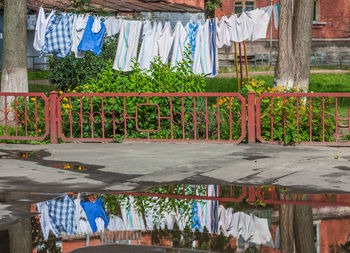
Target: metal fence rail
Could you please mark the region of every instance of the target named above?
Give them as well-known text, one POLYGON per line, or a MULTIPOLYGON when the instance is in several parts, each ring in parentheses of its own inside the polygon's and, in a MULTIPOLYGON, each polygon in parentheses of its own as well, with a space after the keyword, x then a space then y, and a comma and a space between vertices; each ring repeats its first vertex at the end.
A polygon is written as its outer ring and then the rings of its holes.
POLYGON ((33 140, 42 141, 50 135, 50 143, 58 143, 58 138, 64 142, 117 142, 125 140, 132 141, 174 141, 217 142, 240 143, 247 138, 248 143, 253 143, 257 140, 263 143, 294 144, 349 145, 350 135, 350 93, 267 93, 256 97, 255 93, 249 92, 247 98, 238 93, 83 93, 65 93, 59 96, 55 90, 49 97, 42 93, 0 93, 0 140, 33 140))
POLYGON ((49 114, 49 99, 42 93, 0 93, 0 139, 11 140, 30 140, 43 141, 49 134, 50 127, 49 114))
POLYGON ((123 140, 172 141, 209 141, 239 143, 246 137, 246 100, 238 93, 146 93, 142 94, 134 93, 108 93, 86 94, 65 93, 61 95, 57 101, 58 136, 64 141, 103 142, 113 141, 116 135, 123 140))
POLYGON ((350 132, 350 108, 346 111, 339 109, 339 104, 349 105, 350 97, 350 93, 271 93, 267 94, 263 94, 256 100, 256 118, 257 138, 260 142, 267 143, 288 143, 311 144, 336 144, 349 143, 345 134, 350 132))

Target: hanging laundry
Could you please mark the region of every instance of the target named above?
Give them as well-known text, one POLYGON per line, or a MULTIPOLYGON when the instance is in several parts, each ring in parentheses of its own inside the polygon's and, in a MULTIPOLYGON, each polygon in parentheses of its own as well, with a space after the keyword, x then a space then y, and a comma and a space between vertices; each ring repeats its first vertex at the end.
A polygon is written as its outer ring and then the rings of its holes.
POLYGON ((157 31, 157 25, 155 22, 152 27, 152 23, 148 20, 144 22, 142 34, 142 42, 140 50, 138 60, 139 65, 140 63, 140 68, 143 69, 149 70, 150 68, 151 62, 157 54, 156 50, 155 45, 157 41, 156 35, 157 31))
POLYGON ((143 216, 135 210, 134 205, 134 200, 132 196, 130 196, 129 199, 129 204, 126 202, 122 202, 120 206, 121 206, 121 212, 123 219, 125 228, 128 230, 143 230, 145 229, 145 225, 143 220, 143 216))
POLYGON ((181 23, 179 20, 176 24, 174 32, 174 43, 171 61, 171 66, 174 67, 178 64, 177 63, 182 61, 185 53, 186 48, 188 45, 188 32, 181 23))
POLYGON ((87 217, 85 212, 80 203, 81 201, 79 193, 78 196, 74 201, 75 207, 75 221, 77 225, 77 234, 88 234, 92 233, 92 229, 91 228, 87 217))
POLYGON ((107 224, 105 227, 105 222, 101 217, 97 217, 95 220, 96 225, 97 229, 96 233, 97 232, 101 232, 100 233, 104 232, 105 228, 109 226, 107 224))
MULTIPOLYGON (((92 28, 94 23, 95 23, 94 19, 90 16, 89 16, 86 27, 84 32, 83 37, 79 45, 78 46, 78 51, 91 51, 96 55, 100 55, 102 51, 102 47, 103 41, 105 34, 106 29, 104 25, 104 21, 100 22, 101 29, 96 33, 93 32, 92 28)), ((97 18, 97 19, 99 23, 99 19, 97 18)))
POLYGON ((273 9, 274 23, 275 29, 278 29, 279 17, 279 3, 273 5, 273 9))
POLYGON ((107 37, 112 36, 119 33, 121 25, 123 21, 114 17, 110 17, 105 20, 104 24, 106 28, 106 35, 107 37))
POLYGON ((225 209, 225 207, 221 205, 219 205, 218 210, 218 224, 216 232, 217 234, 221 234, 225 236, 234 236, 234 226, 233 221, 234 223, 233 216, 233 209, 231 208, 225 209))
POLYGON ((142 23, 139 21, 124 21, 121 27, 118 43, 116 55, 114 63, 113 69, 124 71, 130 71, 132 68, 132 60, 136 57, 142 23))
POLYGON ((83 51, 78 51, 78 46, 82 40, 85 29, 89 16, 85 15, 74 15, 74 17, 72 29, 72 45, 71 52, 74 53, 77 58, 82 58, 85 56, 85 52, 83 51))
POLYGON ((45 13, 43 8, 41 7, 40 7, 38 15, 37 20, 35 31, 35 35, 33 45, 34 49, 38 51, 41 51, 45 42, 45 35, 47 26, 50 19, 55 13, 54 9, 52 12, 51 10, 51 12, 47 18, 45 18, 45 13))
POLYGON ((91 29, 93 33, 99 33, 102 28, 101 23, 101 17, 95 17, 94 20, 93 24, 91 29))
POLYGON ((171 25, 169 21, 166 21, 163 29, 160 34, 157 42, 158 46, 158 53, 160 57, 163 64, 167 64, 168 62, 168 58, 173 44, 174 38, 174 33, 172 32, 171 25))
POLYGON ((232 25, 232 29, 230 31, 231 37, 231 41, 236 42, 242 42, 251 38, 252 33, 254 24, 254 20, 252 16, 247 14, 249 13, 247 12, 243 12, 239 17, 235 14, 230 17, 230 21, 232 25))
POLYGON ((212 20, 209 20, 209 36, 210 58, 212 65, 212 76, 215 76, 219 69, 219 64, 218 57, 217 52, 218 54, 218 49, 216 37, 216 19, 212 20))
POLYGON ((251 34, 251 40, 254 41, 258 39, 266 38, 266 34, 269 22, 272 14, 273 6, 269 6, 262 8, 256 9, 246 13, 248 17, 249 17, 253 20, 254 20, 253 28, 251 34))
POLYGON ((225 16, 223 16, 219 22, 218 18, 215 18, 216 28, 216 40, 217 46, 218 48, 222 48, 224 45, 229 46, 231 46, 231 37, 230 32, 233 28, 233 24, 235 24, 225 16))
POLYGON ((252 236, 249 240, 250 243, 253 243, 257 245, 263 245, 268 246, 273 248, 275 247, 272 238, 269 228, 267 219, 263 218, 259 218, 254 215, 251 215, 251 218, 254 224, 254 232, 252 236))
POLYGON ((121 217, 113 215, 110 215, 109 219, 109 223, 107 227, 108 230, 111 231, 122 231, 126 230, 125 227, 123 220, 121 217))
POLYGON ((49 19, 45 35, 45 43, 42 48, 41 55, 46 54, 53 54, 59 57, 64 57, 69 55, 72 45, 72 33, 71 31, 73 23, 73 15, 64 13, 63 12, 59 18, 54 13, 49 19))
POLYGON ((189 42, 190 50, 190 56, 192 60, 193 60, 196 49, 197 35, 200 27, 200 23, 198 20, 196 23, 190 22, 186 25, 185 29, 187 30, 189 42))
POLYGON ((101 197, 94 202, 88 202, 90 201, 85 202, 81 201, 80 203, 85 212, 87 217, 93 233, 95 233, 97 230, 96 219, 99 217, 103 219, 105 229, 108 225, 108 219, 104 210, 104 204, 101 199, 101 197))
POLYGON ((254 223, 250 215, 246 214, 242 212, 237 212, 233 214, 233 222, 232 220, 233 227, 230 233, 233 237, 237 238, 242 237, 244 241, 248 242, 251 237, 253 236, 255 227, 254 228, 254 223))
POLYGON ((76 234, 77 225, 75 222, 75 205, 72 199, 68 195, 64 195, 63 197, 56 198, 47 202, 50 220, 54 234, 59 236, 63 232, 69 235, 76 234))
POLYGON ((39 213, 40 222, 41 228, 43 234, 44 240, 46 240, 48 239, 50 230, 51 230, 57 238, 59 235, 55 233, 51 224, 49 213, 49 211, 48 202, 41 202, 36 205, 37 206, 37 210, 39 213))
POLYGON ((210 55, 210 45, 209 40, 210 42, 209 32, 210 28, 209 25, 209 21, 208 19, 204 25, 199 25, 199 26, 196 38, 195 46, 195 50, 193 60, 193 70, 194 74, 202 74, 207 75, 212 73, 212 63, 210 55))

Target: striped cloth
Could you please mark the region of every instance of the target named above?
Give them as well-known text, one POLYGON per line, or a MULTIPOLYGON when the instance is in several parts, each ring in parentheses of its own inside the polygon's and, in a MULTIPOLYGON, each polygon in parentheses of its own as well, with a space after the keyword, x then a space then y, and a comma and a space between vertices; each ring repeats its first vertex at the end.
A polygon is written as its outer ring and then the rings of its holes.
POLYGON ((72 45, 72 35, 73 15, 71 14, 62 13, 60 17, 57 17, 54 13, 50 18, 46 29, 45 38, 45 43, 42 48, 41 55, 46 54, 53 54, 59 57, 64 57, 70 54, 71 49, 72 45))
POLYGON ((134 205, 134 200, 132 196, 130 196, 129 199, 128 203, 125 201, 121 203, 121 212, 124 223, 126 230, 145 230, 145 226, 142 214, 140 213, 135 210, 134 205))
POLYGON ((65 232, 67 235, 76 234, 77 229, 77 225, 75 221, 75 205, 72 199, 70 199, 68 195, 64 195, 64 196, 48 201, 47 202, 49 213, 51 223, 53 232, 57 235, 61 235, 61 232, 65 232))
POLYGON ((115 59, 113 69, 124 71, 130 71, 133 66, 133 59, 136 59, 137 53, 142 23, 141 21, 123 21, 121 27, 115 59))

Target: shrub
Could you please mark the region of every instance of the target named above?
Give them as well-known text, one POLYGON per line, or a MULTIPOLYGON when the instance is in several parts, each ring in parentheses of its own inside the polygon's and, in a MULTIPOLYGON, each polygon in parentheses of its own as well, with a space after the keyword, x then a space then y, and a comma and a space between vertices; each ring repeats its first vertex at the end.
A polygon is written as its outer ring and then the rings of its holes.
MULTIPOLYGON (((287 143, 318 141, 323 141, 322 113, 323 115, 322 98, 312 98, 311 116, 309 106, 310 98, 299 97, 298 99, 294 97, 276 97, 272 100, 266 97, 260 101, 261 119, 261 135, 265 140, 270 141, 272 140, 287 143), (311 140, 310 138, 310 115, 311 117, 312 123, 311 140), (297 109, 299 113, 299 125, 297 122, 297 109), (273 122, 273 137, 271 134, 271 125, 273 122), (271 116, 273 116, 273 121, 272 123, 271 116)), ((268 88, 265 87, 265 82, 252 79, 246 83, 242 91, 243 95, 246 96, 249 91, 255 92, 258 98, 263 93, 298 93, 303 92, 306 88, 299 89, 296 85, 291 88, 284 87, 268 88)), ((324 101, 325 105, 324 110, 325 119, 324 124, 324 136, 326 142, 334 140, 334 134, 336 125, 334 115, 334 98, 325 98, 324 101)))
POLYGON ((82 85, 87 82, 91 78, 96 78, 97 75, 109 60, 113 60, 115 56, 117 45, 117 40, 115 36, 112 36, 105 39, 103 44, 103 48, 102 52, 100 56, 96 56, 90 51, 86 53, 85 57, 80 59, 75 57, 74 54, 63 58, 59 58, 55 56, 50 56, 49 58, 48 65, 50 69, 50 82, 58 87, 63 91, 72 90, 74 87, 82 85))

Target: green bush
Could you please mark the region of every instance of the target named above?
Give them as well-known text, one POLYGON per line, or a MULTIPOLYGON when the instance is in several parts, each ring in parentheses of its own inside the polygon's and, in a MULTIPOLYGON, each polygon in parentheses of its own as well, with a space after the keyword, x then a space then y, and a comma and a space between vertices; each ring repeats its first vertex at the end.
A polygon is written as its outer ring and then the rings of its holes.
POLYGON ((48 65, 50 70, 50 82, 60 88, 60 90, 65 91, 84 84, 91 78, 96 78, 97 75, 109 60, 114 60, 115 55, 117 46, 117 40, 115 36, 111 36, 104 40, 102 53, 98 57, 91 52, 90 51, 86 53, 85 57, 80 59, 75 57, 74 54, 63 58, 59 58, 55 56, 50 56, 49 58, 48 65))

